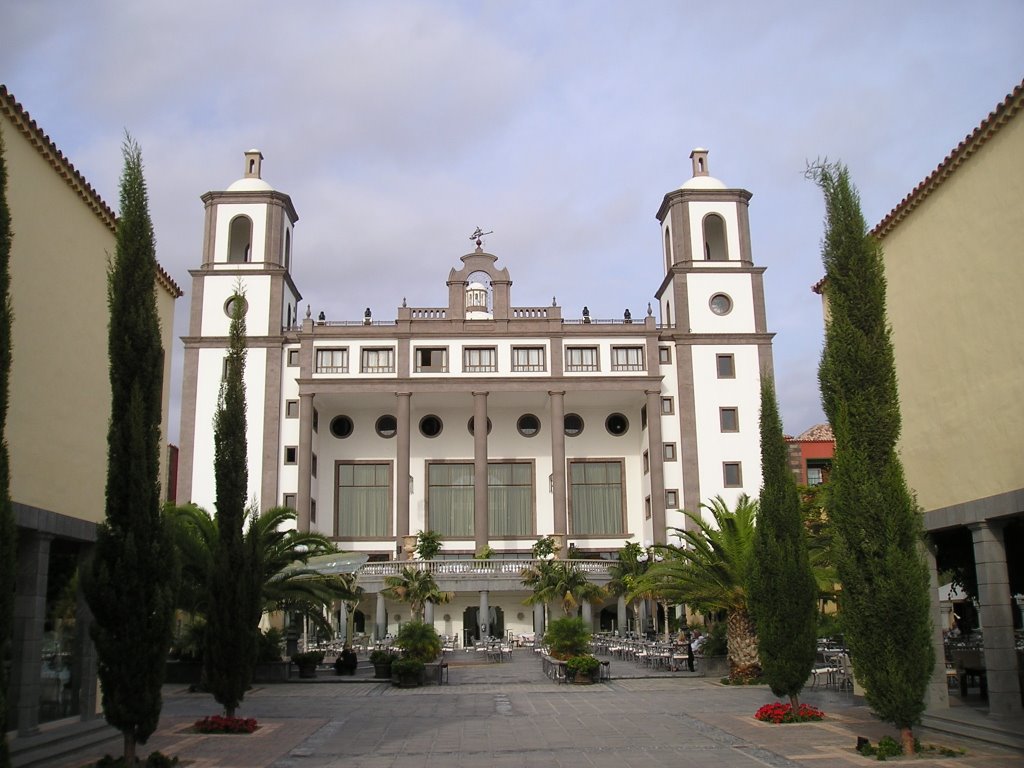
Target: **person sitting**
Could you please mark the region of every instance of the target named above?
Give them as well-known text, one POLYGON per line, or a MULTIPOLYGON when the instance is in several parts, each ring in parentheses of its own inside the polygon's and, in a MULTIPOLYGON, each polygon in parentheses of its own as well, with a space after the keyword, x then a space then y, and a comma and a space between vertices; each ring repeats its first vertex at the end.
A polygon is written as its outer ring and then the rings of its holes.
POLYGON ((337 675, 355 675, 356 670, 358 663, 358 658, 356 654, 349 645, 345 645, 335 662, 335 670, 337 675))
POLYGON ((693 652, 698 655, 701 655, 702 649, 706 639, 699 631, 695 630, 693 633, 693 637, 691 640, 691 647, 693 652))

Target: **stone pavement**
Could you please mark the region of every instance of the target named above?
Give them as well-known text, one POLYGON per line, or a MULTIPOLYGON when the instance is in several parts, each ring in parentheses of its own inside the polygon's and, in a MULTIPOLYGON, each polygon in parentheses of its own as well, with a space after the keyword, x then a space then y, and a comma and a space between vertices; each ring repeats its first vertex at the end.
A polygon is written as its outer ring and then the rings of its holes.
MULTIPOLYGON (((874 720, 860 701, 834 690, 808 689, 802 699, 825 710, 829 718, 821 723, 770 725, 754 720, 754 711, 775 698, 765 686, 730 687, 707 678, 646 670, 629 662, 612 661, 612 681, 590 686, 558 685, 543 676, 539 659, 528 649, 518 649, 512 662, 484 664, 466 654, 451 659, 448 685, 398 690, 385 681, 373 681, 363 668, 356 678, 336 678, 323 671, 317 680, 256 687, 248 693, 238 715, 257 718, 262 726, 254 735, 199 735, 188 731, 196 719, 219 711, 209 694, 190 694, 181 686, 166 686, 160 728, 140 754, 157 749, 195 768, 325 768, 345 765, 366 768, 470 767, 647 768, 667 765, 676 768, 779 768, 864 766, 874 763, 854 752, 857 735, 876 741, 894 730, 874 720)), ((1005 768, 1024 765, 1022 753, 922 731, 922 742, 967 749, 961 758, 928 757, 914 760, 914 767, 1005 768)), ((94 755, 82 754, 78 766, 102 756, 102 748, 94 755)), ((113 740, 105 750, 116 754, 121 742, 113 740)))

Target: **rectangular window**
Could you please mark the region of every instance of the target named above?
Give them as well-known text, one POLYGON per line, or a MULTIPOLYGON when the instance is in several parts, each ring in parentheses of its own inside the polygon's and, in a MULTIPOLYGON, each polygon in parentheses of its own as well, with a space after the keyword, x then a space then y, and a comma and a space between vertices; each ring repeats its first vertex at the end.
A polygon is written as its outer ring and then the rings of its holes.
POLYGON ((648 474, 650 470, 650 466, 649 453, 647 450, 644 450, 642 456, 643 474, 648 474))
POLYGON ((428 467, 427 510, 427 522, 429 529, 437 532, 443 536, 470 537, 474 536, 474 465, 470 463, 429 463, 428 467))
POLYGON ((315 373, 338 373, 345 374, 349 372, 349 350, 346 348, 339 348, 331 349, 317 348, 316 353, 315 373))
POLYGON ((742 474, 740 462, 723 462, 723 478, 725 487, 742 487, 742 474))
POLYGON ((289 349, 287 352, 287 367, 297 367, 300 365, 299 354, 300 350, 296 349, 289 349))
POLYGON ((283 496, 282 505, 291 509, 295 510, 297 506, 297 494, 291 493, 284 493, 283 496))
POLYGON ((474 348, 470 347, 463 350, 463 371, 467 373, 490 373, 497 372, 496 355, 496 349, 492 347, 484 348, 474 348))
POLYGON ((664 461, 668 462, 672 461, 676 461, 677 457, 676 445, 673 443, 663 443, 663 451, 664 461))
POLYGON ((284 464, 289 465, 297 464, 297 446, 284 446, 284 464))
POLYGON ((542 372, 546 370, 546 359, 544 347, 513 347, 512 352, 512 370, 522 372, 542 372))
POLYGON ((318 410, 314 408, 312 415, 312 428, 314 432, 318 432, 318 410))
POLYGON ((624 490, 622 461, 577 460, 570 462, 569 471, 570 482, 569 495, 571 533, 577 535, 616 535, 624 533, 624 490))
POLYGON ((310 499, 310 523, 316 523, 317 519, 317 505, 315 499, 310 499))
POLYGON ((807 482, 809 486, 819 485, 823 483, 823 469, 819 467, 808 467, 807 472, 807 482))
POLYGON ((311 457, 311 473, 313 478, 317 478, 318 464, 317 456, 314 452, 311 457))
POLYGON ((648 425, 647 407, 645 405, 641 407, 641 429, 646 429, 648 425))
POLYGON ((661 346, 659 349, 659 363, 664 365, 671 364, 671 347, 661 346))
POLYGON ((735 378, 735 362, 733 354, 720 354, 716 356, 717 372, 718 378, 735 378))
POLYGON ((643 359, 643 347, 612 347, 611 352, 611 371, 640 371, 644 370, 643 359))
POLYGON ((722 407, 720 410, 720 424, 722 432, 739 432, 738 415, 738 408, 734 407, 722 407))
POLYGON ((361 351, 361 373, 373 373, 377 374, 394 372, 394 348, 363 348, 361 351))
POLYGON ((285 417, 290 419, 299 418, 299 400, 287 400, 285 406, 285 417))
POLYGON ((569 372, 585 372, 590 371, 595 372, 600 370, 599 365, 599 356, 597 347, 567 347, 565 351, 565 370, 569 372))
POLYGON ((533 535, 533 506, 534 492, 532 464, 527 462, 489 462, 487 467, 489 531, 490 537, 528 537, 533 535))
POLYGON ((448 373, 448 352, 447 348, 428 348, 420 347, 415 349, 415 371, 421 373, 429 372, 440 373, 448 373))
POLYGON ((661 411, 663 415, 670 415, 674 414, 674 399, 671 397, 662 397, 661 400, 661 411))
POLYGON ((645 519, 652 519, 652 510, 651 497, 647 496, 645 499, 645 519))
POLYGON ((360 463, 339 462, 336 469, 337 477, 336 513, 338 537, 346 538, 385 537, 389 535, 392 502, 391 467, 390 463, 360 463))
POLYGON ((678 509, 679 505, 679 497, 678 490, 674 489, 666 489, 665 494, 665 503, 666 509, 678 509))

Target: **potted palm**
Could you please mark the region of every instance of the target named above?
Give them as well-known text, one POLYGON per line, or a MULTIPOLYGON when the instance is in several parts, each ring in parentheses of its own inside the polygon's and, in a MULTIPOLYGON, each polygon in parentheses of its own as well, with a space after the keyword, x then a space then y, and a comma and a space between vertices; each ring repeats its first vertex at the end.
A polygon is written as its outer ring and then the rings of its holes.
POLYGON ((593 655, 586 654, 575 656, 569 659, 566 664, 566 676, 568 681, 580 684, 589 684, 597 682, 599 677, 600 661, 593 655))
POLYGON ((296 664, 299 670, 299 678, 312 678, 316 676, 316 670, 318 665, 322 662, 325 655, 323 651, 309 651, 293 654, 291 657, 292 662, 296 664))

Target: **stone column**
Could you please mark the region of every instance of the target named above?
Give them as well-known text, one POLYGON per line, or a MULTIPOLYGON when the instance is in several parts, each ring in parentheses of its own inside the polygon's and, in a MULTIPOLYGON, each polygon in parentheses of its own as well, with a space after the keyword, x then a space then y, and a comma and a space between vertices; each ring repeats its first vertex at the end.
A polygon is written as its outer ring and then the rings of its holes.
POLYGON ((533 623, 536 642, 541 642, 545 632, 544 605, 541 601, 533 605, 533 623))
POLYGON ((935 664, 926 694, 926 704, 929 711, 941 711, 949 708, 948 683, 945 672, 945 653, 942 634, 941 608, 937 597, 939 584, 934 542, 928 536, 922 546, 929 573, 930 615, 932 626, 932 644, 935 657, 935 664))
POLYGON ((986 670, 990 714, 1000 716, 1019 716, 1022 710, 1020 685, 1017 673, 1017 663, 1012 616, 1012 597, 1010 591, 1002 526, 986 520, 969 526, 972 532, 978 587, 978 597, 986 670))
POLYGON ((13 632, 13 653, 9 691, 13 694, 8 706, 8 729, 16 727, 20 737, 38 733, 43 630, 45 619, 50 547, 53 535, 23 530, 19 538, 13 632))
POLYGON ((588 631, 593 631, 593 619, 592 604, 588 601, 585 600, 581 605, 581 613, 584 624, 588 631))
POLYGON ((386 612, 385 599, 383 594, 378 592, 376 598, 375 635, 377 640, 383 639, 387 633, 387 616, 386 612))
POLYGON ((297 527, 300 532, 310 532, 310 524, 312 475, 313 394, 300 394, 299 398, 300 404, 300 423, 299 427, 300 433, 297 460, 298 464, 297 515, 297 527))
MULTIPOLYGON (((566 473, 565 439, 564 428, 564 391, 549 392, 550 405, 552 467, 552 497, 554 518, 553 531, 556 537, 562 537, 563 544, 567 530, 566 473)), ((559 558, 567 557, 567 547, 563 546, 559 558)))
POLYGON ((482 553, 488 545, 489 537, 487 462, 487 392, 473 392, 474 456, 474 526, 475 548, 477 554, 482 553))
POLYGON ((617 598, 617 628, 620 636, 624 636, 628 628, 627 607, 624 595, 617 598))
MULTIPOLYGON (((410 452, 411 436, 410 427, 411 393, 400 391, 397 395, 397 416, 395 484, 396 494, 396 548, 402 544, 404 536, 410 535, 410 452)), ((409 559, 404 553, 398 557, 409 559)))
POLYGON ((343 644, 350 644, 352 639, 348 635, 348 609, 346 603, 342 602, 339 611, 339 631, 343 644))
POLYGON ((424 606, 424 623, 432 627, 434 623, 434 603, 431 601, 427 601, 424 606))
MULTIPOLYGON (((664 453, 661 428, 661 399, 660 390, 645 390, 648 421, 648 433, 650 469, 650 485, 652 522, 652 539, 655 544, 667 544, 664 475, 664 453)), ((681 448, 677 445, 677 454, 681 448)))
POLYGON ((479 607, 478 620, 481 637, 482 640, 487 638, 490 634, 489 616, 488 593, 485 589, 479 592, 479 607))
MULTIPOLYGON (((76 597, 76 631, 73 675, 79 707, 78 712, 84 720, 94 719, 99 713, 97 693, 97 656, 95 647, 90 637, 90 628, 93 621, 93 617, 80 585, 76 597)), ((77 560, 80 573, 85 569, 90 559, 92 546, 81 546, 77 560)))

